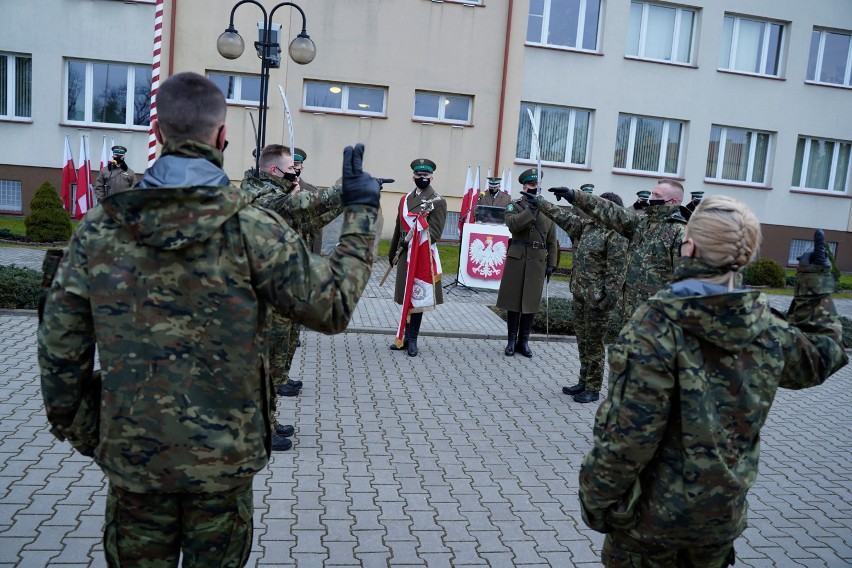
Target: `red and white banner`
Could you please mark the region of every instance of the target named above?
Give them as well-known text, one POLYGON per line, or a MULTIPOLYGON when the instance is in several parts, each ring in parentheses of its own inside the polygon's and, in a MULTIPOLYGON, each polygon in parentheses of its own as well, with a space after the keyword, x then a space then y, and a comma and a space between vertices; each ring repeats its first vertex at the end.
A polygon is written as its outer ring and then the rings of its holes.
POLYGON ((407 194, 401 198, 400 209, 401 224, 407 235, 411 233, 412 237, 409 242, 407 256, 407 270, 401 317, 395 342, 396 347, 402 347, 405 328, 410 313, 424 312, 434 309, 436 304, 435 295, 435 285, 440 282, 442 270, 436 244, 430 242, 429 226, 425 215, 409 212, 407 206, 407 194))
POLYGON ((67 211, 71 212, 72 186, 76 181, 76 175, 68 135, 65 135, 65 141, 61 187, 61 199, 64 207, 67 211))
POLYGON ((500 189, 511 197, 512 195, 512 169, 511 168, 503 171, 503 175, 501 179, 501 184, 500 189))
POLYGON ((77 175, 77 183, 75 199, 75 218, 79 220, 83 217, 88 210, 93 206, 92 199, 91 170, 91 164, 88 149, 88 138, 85 136, 81 136, 80 153, 80 166, 77 175))
MULTIPOLYGON (((107 144, 106 137, 104 134, 103 139, 102 150, 99 165, 97 169, 99 172, 108 165, 110 156, 107 144)), ((97 197, 93 190, 92 195, 92 200, 93 206, 98 204, 97 197)))
POLYGON ((472 173, 472 169, 470 165, 468 168, 465 186, 458 224, 459 232, 461 233, 463 225, 465 224, 469 211, 476 203, 476 194, 474 193, 472 173))
POLYGON ((469 287, 493 290, 498 291, 505 267, 508 244, 511 233, 506 225, 488 224, 470 224, 465 226, 461 237, 458 279, 458 283, 469 287))

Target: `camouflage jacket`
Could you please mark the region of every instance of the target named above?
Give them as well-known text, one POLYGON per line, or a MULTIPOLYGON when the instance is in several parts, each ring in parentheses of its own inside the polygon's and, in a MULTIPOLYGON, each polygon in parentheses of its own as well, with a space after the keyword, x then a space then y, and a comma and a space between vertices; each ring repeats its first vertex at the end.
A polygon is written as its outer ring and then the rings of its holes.
POLYGON ((647 207, 642 215, 636 215, 610 201, 582 192, 577 192, 573 204, 607 227, 616 231, 629 240, 621 302, 621 311, 626 321, 640 304, 672 280, 675 265, 680 256, 680 249, 686 222, 680 214, 678 206, 647 207))
POLYGON ((828 267, 800 266, 796 294, 786 316, 770 309, 767 297, 758 291, 728 288, 695 279, 712 273, 699 260, 685 259, 678 265, 678 282, 657 293, 636 311, 609 352, 610 372, 608 397, 598 410, 594 428, 594 447, 584 460, 580 476, 580 495, 585 523, 597 531, 621 530, 637 541, 661 549, 732 542, 746 527, 747 493, 757 477, 761 431, 778 387, 800 389, 820 384, 849 361, 841 345, 841 326, 830 295, 834 283, 828 267))
POLYGON ((260 172, 260 178, 254 176, 252 170, 247 170, 241 184, 241 189, 250 193, 253 204, 277 212, 289 225, 300 233, 304 238, 321 229, 342 213, 341 186, 339 181, 329 188, 320 189, 312 187, 294 194, 290 193, 291 182, 260 172))
POLYGON ((560 208, 548 201, 540 201, 539 210, 548 216, 567 233, 572 240, 573 250, 573 264, 571 280, 571 291, 572 295, 592 304, 598 304, 606 297, 614 297, 614 301, 621 297, 624 280, 624 272, 628 242, 625 238, 613 230, 609 230, 592 220, 582 218, 569 210, 560 208))
POLYGON ((92 373, 96 343, 99 352, 102 381, 99 443, 93 456, 113 484, 133 492, 220 492, 243 484, 268 463, 271 435, 269 416, 272 392, 267 370, 267 316, 270 306, 310 328, 327 333, 341 332, 347 325, 370 275, 377 209, 366 206, 347 206, 340 245, 328 259, 309 254, 301 238, 272 212, 250 205, 246 193, 230 185, 220 160, 164 155, 147 171, 137 191, 116 193, 88 212, 75 231, 48 294, 38 336, 42 391, 49 420, 59 434, 69 427, 80 404, 81 381, 92 373), (175 179, 186 184, 183 188, 168 185, 175 179))

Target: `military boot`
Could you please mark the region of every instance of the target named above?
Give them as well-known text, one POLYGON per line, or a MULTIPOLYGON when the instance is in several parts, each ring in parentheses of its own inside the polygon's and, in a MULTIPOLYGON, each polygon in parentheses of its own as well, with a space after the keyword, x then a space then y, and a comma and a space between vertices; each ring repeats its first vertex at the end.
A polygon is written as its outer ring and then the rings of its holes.
POLYGON ((520 316, 519 312, 508 311, 507 314, 507 324, 508 338, 507 345, 504 351, 504 354, 509 357, 514 356, 518 332, 520 316))
POLYGON ((562 387, 562 393, 564 394, 573 396, 582 393, 585 389, 584 384, 581 382, 577 384, 569 387, 562 387))
POLYGON ((519 336, 516 351, 522 355, 529 358, 533 358, 533 354, 529 346, 528 342, 534 317, 534 314, 530 313, 531 314, 521 314, 520 319, 519 336))
POLYGON ((420 313, 411 314, 409 318, 409 325, 406 327, 410 329, 407 350, 408 356, 413 357, 418 355, 417 339, 423 315, 422 312, 420 313))
POLYGON ((389 349, 393 351, 408 351, 409 333, 410 326, 406 325, 403 336, 403 342, 401 347, 397 347, 395 343, 390 343, 389 349))
POLYGON ((599 400, 600 396, 598 392, 589 391, 584 389, 582 392, 573 396, 573 401, 580 403, 588 403, 593 402, 599 400))

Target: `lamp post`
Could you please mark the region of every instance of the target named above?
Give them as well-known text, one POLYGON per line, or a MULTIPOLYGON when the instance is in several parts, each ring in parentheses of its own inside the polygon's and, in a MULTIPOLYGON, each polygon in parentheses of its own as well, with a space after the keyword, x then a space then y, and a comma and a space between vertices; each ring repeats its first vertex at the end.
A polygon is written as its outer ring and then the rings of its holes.
POLYGON ((267 109, 270 69, 280 67, 280 45, 272 30, 272 18, 278 9, 285 6, 290 6, 298 10, 302 19, 302 30, 289 45, 288 51, 292 60, 298 64, 305 65, 314 60, 317 48, 306 32, 306 17, 304 11, 297 4, 290 2, 282 2, 273 7, 268 14, 263 5, 258 0, 241 0, 232 7, 228 28, 217 39, 217 51, 226 59, 235 59, 241 56, 245 47, 245 42, 234 27, 234 14, 241 5, 248 3, 258 6, 263 14, 262 28, 259 33, 259 40, 254 43, 258 56, 261 60, 260 99, 258 113, 258 129, 256 135, 256 149, 255 153, 256 163, 255 171, 259 176, 259 161, 261 150, 265 145, 267 109))

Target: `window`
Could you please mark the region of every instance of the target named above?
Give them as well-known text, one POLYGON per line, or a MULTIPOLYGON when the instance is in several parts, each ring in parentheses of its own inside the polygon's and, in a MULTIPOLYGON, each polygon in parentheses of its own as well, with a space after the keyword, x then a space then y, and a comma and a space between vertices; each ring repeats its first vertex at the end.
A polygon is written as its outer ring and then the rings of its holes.
POLYGON ((780 23, 750 19, 726 15, 723 22, 719 68, 734 71, 772 76, 779 76, 782 50, 785 37, 785 26, 780 23))
POLYGON ((530 43, 596 51, 597 45, 601 7, 601 0, 531 0, 526 41, 530 43))
POLYGON ((770 149, 770 133, 713 125, 711 131, 705 176, 707 179, 741 182, 751 184, 766 185, 767 179, 768 156, 770 149))
POLYGON ((680 160, 684 123, 679 121, 656 118, 635 116, 620 114, 618 123, 614 165, 614 169, 630 172, 644 172, 658 174, 678 174, 680 170, 680 160))
POLYGON ((815 29, 812 33, 810 54, 807 72, 807 80, 819 83, 834 84, 848 87, 852 85, 850 77, 852 73, 852 36, 849 32, 839 32, 815 29))
MULTIPOLYGON (((806 252, 809 252, 814 249, 813 240, 808 240, 792 239, 791 241, 788 258, 788 265, 798 266, 799 262, 797 258, 806 252)), ((832 254, 836 257, 837 251, 837 242, 826 242, 832 254)))
POLYGON ((415 96, 414 118, 419 120, 434 121, 461 124, 471 124, 471 117, 472 97, 468 96, 416 91, 415 96))
POLYGON ((224 95, 227 103, 239 104, 256 105, 260 105, 260 77, 258 76, 228 74, 209 72, 207 77, 218 86, 224 95))
POLYGON ((31 118, 32 114, 32 60, 31 56, 0 54, 0 118, 31 118))
POLYGON ((645 2, 632 2, 630 10, 627 49, 627 55, 645 59, 692 64, 693 43, 696 15, 695 10, 652 4, 645 2))
POLYGON ((542 162, 556 165, 587 166, 589 162, 588 157, 591 111, 564 107, 537 105, 530 103, 521 103, 516 158, 522 160, 538 160, 532 126, 530 122, 528 109, 532 113, 538 131, 542 162))
POLYGON ((850 168, 850 150, 852 146, 851 142, 806 137, 800 136, 798 140, 795 157, 792 185, 797 188, 813 190, 823 190, 846 194, 850 168))
POLYGON ((304 93, 304 108, 310 110, 340 112, 348 114, 378 116, 385 116, 387 88, 383 87, 375 87, 326 82, 306 81, 304 93))
POLYGON ((18 212, 22 212, 22 183, 18 180, 10 180, 0 179, 0 210, 18 212))
POLYGON ((91 124, 102 124, 147 127, 149 123, 151 91, 151 66, 74 60, 68 60, 66 67, 66 120, 91 124))

